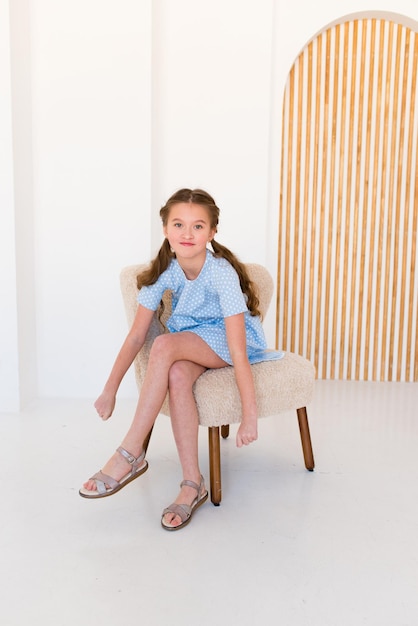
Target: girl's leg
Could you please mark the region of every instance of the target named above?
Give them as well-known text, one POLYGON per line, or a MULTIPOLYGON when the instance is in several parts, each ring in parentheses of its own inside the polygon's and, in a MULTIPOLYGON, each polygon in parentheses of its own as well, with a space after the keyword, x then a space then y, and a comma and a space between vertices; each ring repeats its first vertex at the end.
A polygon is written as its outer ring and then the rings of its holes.
MULTIPOLYGON (((201 338, 190 332, 177 333, 161 335, 155 339, 151 350, 146 374, 132 423, 121 445, 136 457, 141 453, 144 441, 154 422, 160 410, 168 389, 169 373, 173 364, 178 361, 191 361, 205 368, 218 368, 227 365, 201 338)), ((102 469, 103 473, 112 476, 115 480, 119 480, 129 472, 130 466, 127 462, 119 453, 115 453, 102 469)), ((83 484, 87 490, 96 490, 96 484, 92 479, 83 484)))
MULTIPOLYGON (((200 485, 201 475, 198 459, 198 413, 192 390, 194 384, 197 379, 207 368, 190 361, 177 361, 171 368, 169 374, 169 402, 172 427, 183 475, 183 480, 190 480, 200 485)), ((196 496, 196 490, 186 485, 182 487, 175 503, 191 505, 196 496)), ((168 512, 164 518, 165 525, 178 526, 181 522, 180 516, 168 512)))

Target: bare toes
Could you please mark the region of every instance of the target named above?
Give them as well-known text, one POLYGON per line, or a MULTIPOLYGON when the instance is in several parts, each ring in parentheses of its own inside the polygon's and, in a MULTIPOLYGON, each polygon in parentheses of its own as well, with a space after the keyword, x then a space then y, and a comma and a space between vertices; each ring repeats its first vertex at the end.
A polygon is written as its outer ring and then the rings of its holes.
POLYGON ((169 513, 164 516, 164 520, 163 520, 165 525, 173 527, 177 527, 181 522, 181 521, 182 520, 178 521, 178 516, 169 513))

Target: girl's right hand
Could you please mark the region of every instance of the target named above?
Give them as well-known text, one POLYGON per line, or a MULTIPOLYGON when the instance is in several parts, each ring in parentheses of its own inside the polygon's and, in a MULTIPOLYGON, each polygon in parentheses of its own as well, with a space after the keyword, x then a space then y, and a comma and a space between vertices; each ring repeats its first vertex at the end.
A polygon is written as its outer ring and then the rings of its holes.
POLYGON ((103 421, 106 421, 112 415, 115 405, 116 399, 115 395, 104 391, 99 397, 94 404, 97 412, 103 421))

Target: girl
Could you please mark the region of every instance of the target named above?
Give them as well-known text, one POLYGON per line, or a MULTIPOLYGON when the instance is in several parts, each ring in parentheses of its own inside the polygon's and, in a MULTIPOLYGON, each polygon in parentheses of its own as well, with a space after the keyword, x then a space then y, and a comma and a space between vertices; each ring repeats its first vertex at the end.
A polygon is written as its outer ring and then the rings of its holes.
POLYGON ((111 495, 145 472, 149 468, 143 450, 143 443, 159 412, 168 390, 172 427, 183 474, 180 492, 175 502, 163 511, 161 523, 166 530, 177 530, 188 524, 194 511, 209 498, 198 464, 198 415, 192 389, 195 381, 208 368, 220 368, 233 364, 242 405, 242 420, 236 435, 237 447, 249 444, 257 439, 257 409, 250 363, 281 358, 284 353, 267 351, 259 313, 257 295, 244 267, 229 250, 215 241, 219 215, 219 210, 211 196, 203 190, 182 189, 175 193, 160 211, 165 239, 158 254, 147 270, 138 277, 138 307, 135 319, 118 355, 102 393, 94 405, 101 419, 107 420, 114 410, 116 394, 123 377, 142 347, 154 313, 158 309, 164 292, 168 289, 172 291, 172 314, 167 323, 168 333, 158 336, 152 346, 147 371, 132 423, 121 445, 102 469, 86 482, 80 490, 80 495, 87 498, 99 498, 111 495))

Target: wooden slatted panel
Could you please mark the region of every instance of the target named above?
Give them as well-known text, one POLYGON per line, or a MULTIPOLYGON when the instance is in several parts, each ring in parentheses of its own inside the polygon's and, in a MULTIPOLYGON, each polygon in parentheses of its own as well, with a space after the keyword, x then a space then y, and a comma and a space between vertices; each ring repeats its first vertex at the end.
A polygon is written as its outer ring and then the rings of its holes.
POLYGON ((281 193, 280 199, 277 322, 277 346, 305 355, 316 364, 318 378, 418 381, 418 273, 416 268, 418 204, 418 98, 417 94, 418 34, 403 25, 375 18, 349 21, 326 30, 309 43, 299 56, 290 72, 283 105, 281 193))

